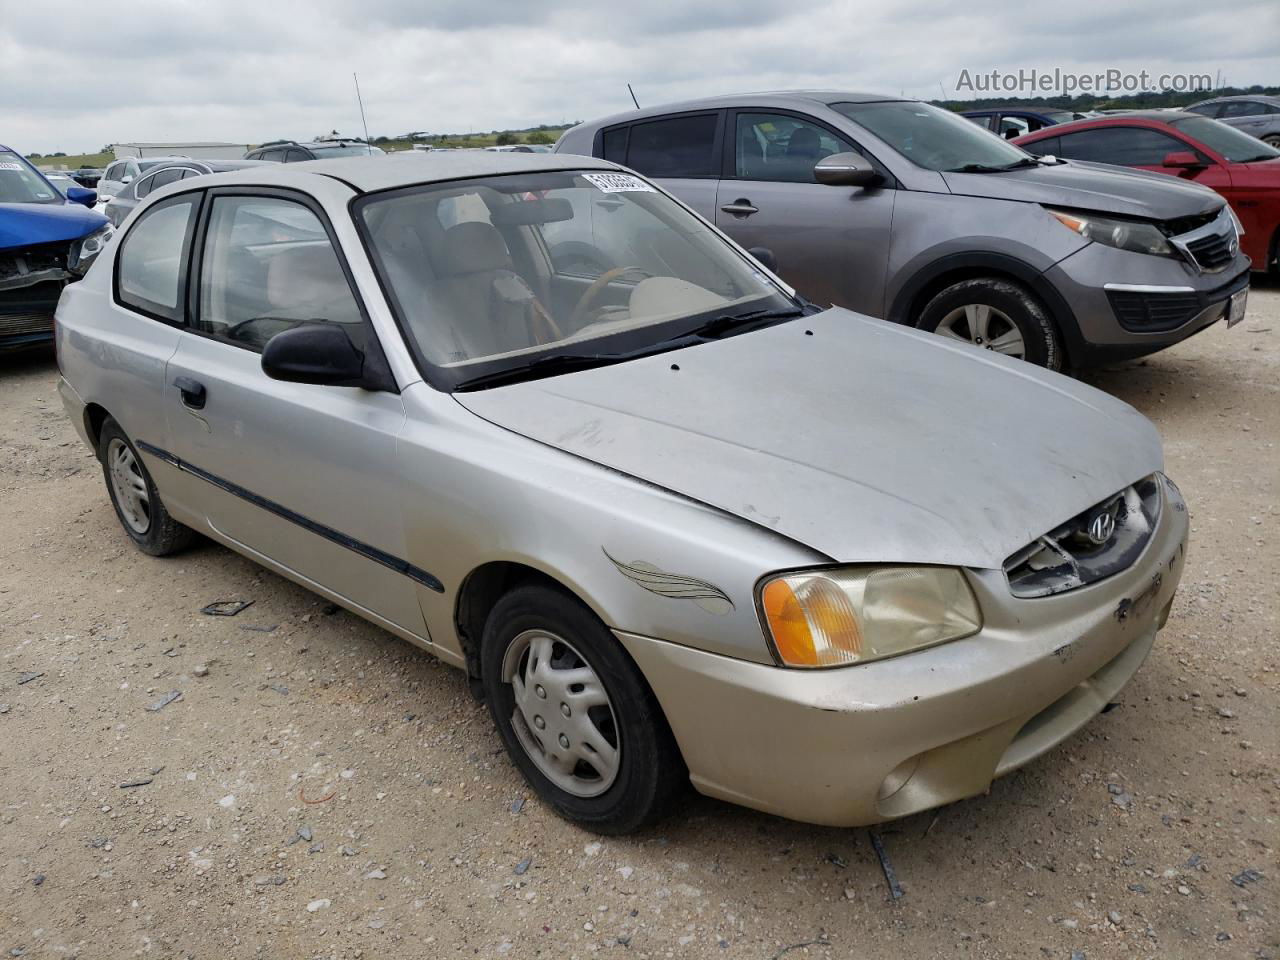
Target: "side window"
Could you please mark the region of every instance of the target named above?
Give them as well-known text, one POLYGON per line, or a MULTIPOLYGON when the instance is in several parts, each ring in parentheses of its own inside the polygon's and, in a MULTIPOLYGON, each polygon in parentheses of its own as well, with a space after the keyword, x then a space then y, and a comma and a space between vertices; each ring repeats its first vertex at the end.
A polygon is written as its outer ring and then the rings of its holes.
POLYGON ((213 198, 201 261, 199 311, 191 329, 259 351, 274 334, 305 323, 342 323, 359 348, 364 340, 362 316, 334 248, 317 216, 303 204, 274 197, 221 196, 213 198))
POLYGON ((299 149, 289 149, 284 153, 283 162, 289 163, 298 162, 314 159, 307 152, 299 149))
POLYGON ((123 174, 123 163, 117 162, 110 165, 104 173, 103 179, 118 182, 121 178, 123 174))
POLYGON ((622 164, 626 164, 628 135, 628 127, 622 126, 605 131, 602 138, 602 155, 604 159, 622 164))
POLYGON ((1189 112, 1193 112, 1208 117, 1216 117, 1220 109, 1225 105, 1218 103, 1207 103, 1186 108, 1189 112))
POLYGON ((128 194, 131 190, 134 196, 138 199, 143 199, 150 193, 154 185, 155 176, 147 176, 140 179, 125 189, 124 194, 128 194))
POLYGON ((184 171, 182 168, 166 168, 140 180, 137 185, 137 196, 141 198, 166 185, 182 179, 184 171))
POLYGON ((1060 137, 1046 137, 1046 138, 1022 145, 1024 149, 1033 154, 1039 156, 1044 156, 1048 155, 1057 156, 1061 156, 1060 151, 1060 137))
POLYGON ((719 163, 714 148, 718 117, 716 113, 690 116, 679 116, 631 125, 627 155, 627 165, 648 176, 663 178, 682 178, 715 177, 719 171, 719 163))
POLYGON ((1223 109, 1219 115, 1221 119, 1247 117, 1265 114, 1267 112, 1264 104, 1251 101, 1232 101, 1222 105, 1223 109))
POLYGON ((1013 139, 1030 132, 1033 128, 1027 119, 1011 115, 1002 115, 1000 120, 999 135, 1005 139, 1013 139))
POLYGON ((851 146, 818 125, 790 116, 753 113, 738 113, 736 125, 735 156, 735 175, 741 179, 768 181, 814 183, 813 168, 819 160, 837 153, 853 151, 851 146))
POLYGON ((145 213, 123 238, 117 258, 117 297, 121 303, 138 311, 175 323, 182 321, 186 265, 190 239, 190 229, 198 203, 198 195, 189 195, 162 202, 145 213))
POLYGON ((991 129, 991 123, 993 118, 989 115, 981 115, 977 116, 970 116, 965 118, 984 129, 991 129))
POLYGON ((1115 126, 1061 135, 1059 156, 1073 159, 1129 166, 1160 166, 1167 153, 1189 149, 1181 142, 1160 132, 1144 128, 1115 126))

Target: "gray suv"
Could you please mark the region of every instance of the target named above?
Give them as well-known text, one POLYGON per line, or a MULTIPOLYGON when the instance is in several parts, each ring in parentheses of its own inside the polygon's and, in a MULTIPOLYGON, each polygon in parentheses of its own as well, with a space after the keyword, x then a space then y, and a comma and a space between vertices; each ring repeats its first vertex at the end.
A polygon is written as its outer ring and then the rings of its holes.
MULTIPOLYGON (((1237 322, 1244 314, 1250 260, 1239 251, 1239 225, 1221 197, 1207 188, 1148 173, 1032 155, 948 111, 917 101, 837 91, 801 91, 707 99, 626 113, 576 126, 561 136, 556 152, 597 156, 624 164, 657 181, 787 279, 808 299, 911 325, 1059 370, 1140 356, 1180 341, 1217 321, 1237 322)), ((563 234, 550 251, 559 263, 590 274, 587 238, 563 234)), ((610 216, 607 198, 597 202, 599 217, 610 216)))
POLYGON ((1274 96, 1259 95, 1223 97, 1204 101, 1188 106, 1187 110, 1225 123, 1262 140, 1272 146, 1280 149, 1280 97, 1274 96))

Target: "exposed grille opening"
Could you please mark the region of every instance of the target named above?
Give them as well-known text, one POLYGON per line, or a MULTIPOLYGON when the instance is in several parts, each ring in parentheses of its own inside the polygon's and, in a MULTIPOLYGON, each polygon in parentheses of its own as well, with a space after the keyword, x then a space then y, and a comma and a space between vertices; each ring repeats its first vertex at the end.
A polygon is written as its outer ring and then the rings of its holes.
POLYGON ((1192 231, 1213 222, 1219 215, 1220 211, 1198 214, 1163 221, 1160 225, 1161 230, 1169 236, 1175 236, 1192 231))
POLYGON ((1173 330, 1191 320, 1200 311, 1200 303, 1196 293, 1146 293, 1134 291, 1108 290, 1107 294, 1119 322, 1125 329, 1144 332, 1173 330))
POLYGON ((1187 248, 1203 270, 1210 270, 1219 269, 1229 264, 1234 256, 1233 244, 1229 233, 1213 235, 1189 242, 1187 248))
POLYGON ((1043 597, 1064 592, 1102 580, 1131 566, 1146 545, 1158 521, 1161 501, 1159 474, 1144 479, 1085 511, 1013 554, 1003 564, 1012 594, 1021 598, 1043 597))

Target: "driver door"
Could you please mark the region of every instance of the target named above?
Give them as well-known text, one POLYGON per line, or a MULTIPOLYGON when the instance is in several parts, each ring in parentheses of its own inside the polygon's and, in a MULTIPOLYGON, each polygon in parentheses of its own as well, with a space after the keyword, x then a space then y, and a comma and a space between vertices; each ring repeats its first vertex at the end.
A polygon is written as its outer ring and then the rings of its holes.
POLYGON ((225 190, 210 191, 192 260, 197 279, 189 300, 189 323, 166 370, 164 404, 171 445, 169 455, 187 477, 188 508, 204 517, 211 529, 243 550, 306 583, 317 585, 397 628, 427 637, 406 552, 395 461, 396 441, 406 419, 398 393, 284 382, 268 378, 261 369, 260 354, 270 336, 301 323, 341 323, 359 350, 369 348, 373 334, 321 209, 306 197, 285 190, 225 190))

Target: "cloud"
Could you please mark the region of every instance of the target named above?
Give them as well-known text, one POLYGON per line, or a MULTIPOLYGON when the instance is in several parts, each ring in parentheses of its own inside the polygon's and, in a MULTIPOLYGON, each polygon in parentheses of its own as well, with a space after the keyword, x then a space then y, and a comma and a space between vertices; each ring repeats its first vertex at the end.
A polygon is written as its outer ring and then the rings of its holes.
POLYGON ((358 71, 372 133, 487 130, 591 118, 630 107, 625 83, 632 82, 643 105, 713 94, 809 86, 879 91, 928 98, 954 94, 959 73, 1030 68, 1081 71, 1221 72, 1233 84, 1275 83, 1274 37, 1280 35, 1280 9, 1273 0, 1242 0, 1229 15, 1191 0, 1078 0, 1066 9, 988 0, 911 0, 897 5, 858 0, 818 0, 803 7, 762 0, 654 0, 626 6, 579 0, 313 0, 309 4, 284 0, 132 0, 127 15, 98 17, 82 28, 52 28, 48 13, 34 5, 4 0, 0 29, 0 140, 22 150, 80 152, 114 141, 222 140, 251 143, 278 137, 307 138, 332 128, 353 135, 360 127, 351 74, 358 71))

